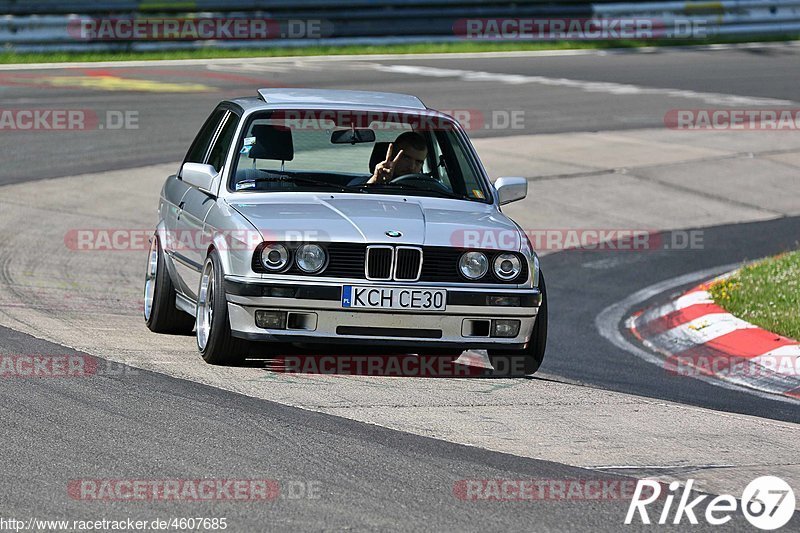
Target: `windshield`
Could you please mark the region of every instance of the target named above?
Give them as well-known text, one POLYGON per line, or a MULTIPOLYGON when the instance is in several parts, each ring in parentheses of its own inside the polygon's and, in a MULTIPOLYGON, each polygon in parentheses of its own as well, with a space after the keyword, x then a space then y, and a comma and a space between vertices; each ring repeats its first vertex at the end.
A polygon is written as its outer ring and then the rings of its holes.
POLYGON ((229 185, 231 191, 275 192, 284 191, 344 191, 365 194, 395 194, 444 197, 483 202, 489 202, 491 197, 481 176, 471 151, 463 144, 453 122, 428 114, 333 111, 275 111, 256 113, 250 118, 238 143, 229 185))

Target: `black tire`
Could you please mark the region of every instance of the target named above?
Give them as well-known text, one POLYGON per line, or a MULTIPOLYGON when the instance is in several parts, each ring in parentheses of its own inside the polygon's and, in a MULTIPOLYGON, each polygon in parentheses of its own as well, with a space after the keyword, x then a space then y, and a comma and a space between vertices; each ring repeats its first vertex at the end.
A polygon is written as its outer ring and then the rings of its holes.
POLYGON ((144 306, 144 316, 147 327, 152 331, 158 333, 190 334, 194 326, 194 318, 176 307, 176 293, 173 283, 166 266, 163 249, 156 233, 152 239, 148 259, 145 281, 144 306), (155 284, 151 287, 147 284, 155 284))
POLYGON ((495 375, 531 375, 538 371, 544 359, 547 339, 548 317, 548 308, 546 287, 544 275, 540 272, 539 286, 541 290, 542 300, 537 316, 529 345, 525 350, 489 350, 489 358, 495 370, 495 375))
POLYGON ((212 250, 205 261, 198 290, 197 309, 197 343, 200 354, 207 363, 217 365, 237 366, 242 364, 249 353, 250 347, 250 342, 232 336, 228 313, 227 302, 224 290, 224 279, 220 259, 216 250, 212 250), (209 277, 214 279, 211 288, 211 296, 212 310, 209 330, 205 329, 204 325, 207 320, 204 307, 207 296, 207 290, 204 285, 209 267, 212 273, 209 277), (204 340, 200 340, 202 336, 206 336, 204 340))

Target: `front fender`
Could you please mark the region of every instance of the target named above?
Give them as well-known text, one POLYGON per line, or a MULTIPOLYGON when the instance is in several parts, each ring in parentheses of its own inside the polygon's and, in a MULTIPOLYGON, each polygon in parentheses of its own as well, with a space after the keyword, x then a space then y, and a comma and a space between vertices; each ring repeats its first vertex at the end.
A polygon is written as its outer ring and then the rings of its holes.
POLYGON ((206 216, 205 229, 210 235, 210 243, 207 250, 207 255, 214 248, 219 256, 224 275, 261 277, 252 271, 251 263, 253 254, 256 248, 263 240, 261 233, 244 217, 237 211, 229 206, 223 201, 218 201, 206 216))

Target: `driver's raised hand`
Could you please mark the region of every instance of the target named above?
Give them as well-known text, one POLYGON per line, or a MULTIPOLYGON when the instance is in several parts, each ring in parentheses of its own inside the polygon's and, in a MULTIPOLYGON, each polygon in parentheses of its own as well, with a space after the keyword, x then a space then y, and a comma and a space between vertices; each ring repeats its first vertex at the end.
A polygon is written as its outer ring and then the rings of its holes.
POLYGON ((385 160, 377 164, 371 178, 366 183, 388 183, 394 176, 394 169, 403 154, 403 150, 399 151, 396 156, 392 157, 393 151, 393 144, 389 144, 387 151, 385 160))

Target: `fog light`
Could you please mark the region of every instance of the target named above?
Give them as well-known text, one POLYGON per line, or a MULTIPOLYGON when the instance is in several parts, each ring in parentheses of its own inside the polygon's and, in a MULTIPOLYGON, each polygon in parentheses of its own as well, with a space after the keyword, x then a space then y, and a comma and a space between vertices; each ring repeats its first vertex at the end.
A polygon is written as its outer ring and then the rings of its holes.
POLYGON ((273 311, 257 310, 255 313, 255 322, 257 327, 265 329, 285 329, 286 325, 286 312, 273 311))
POLYGON ((491 322, 492 328, 492 337, 516 337, 519 333, 521 322, 520 320, 506 319, 496 319, 491 322))
POLYGON ((519 296, 507 296, 491 295, 487 297, 487 305, 494 306, 504 306, 521 307, 521 301, 519 296))

